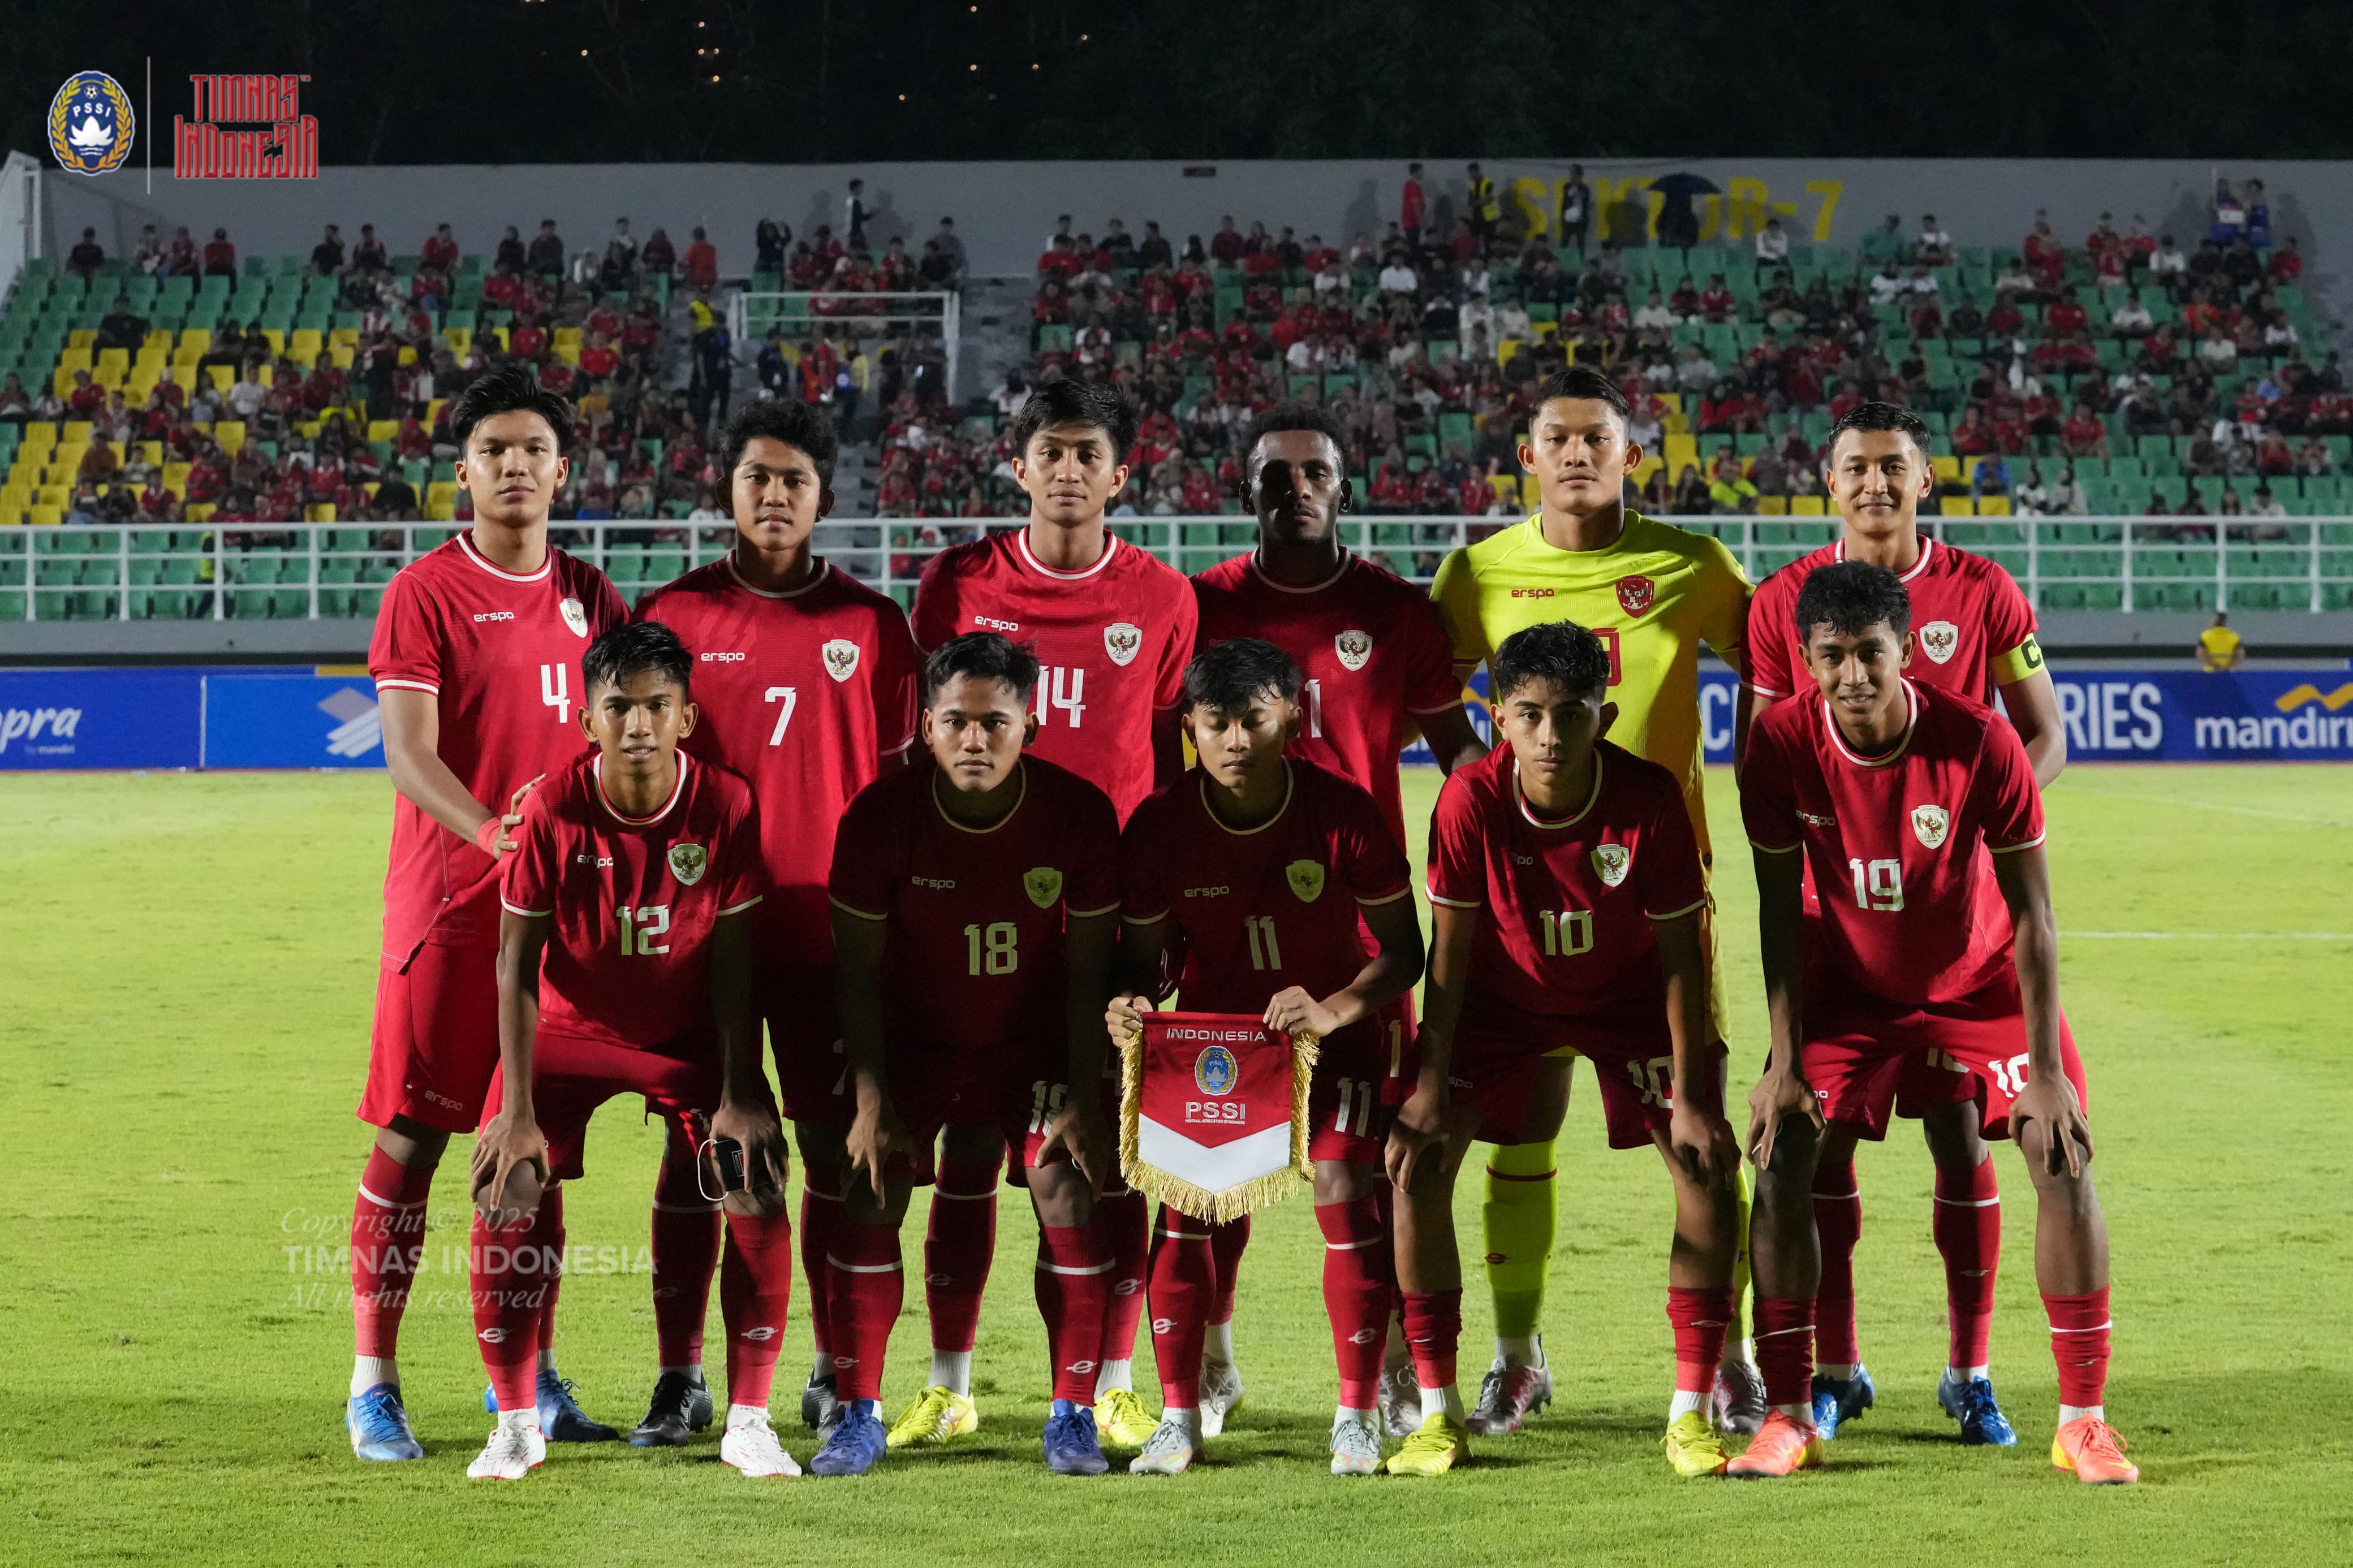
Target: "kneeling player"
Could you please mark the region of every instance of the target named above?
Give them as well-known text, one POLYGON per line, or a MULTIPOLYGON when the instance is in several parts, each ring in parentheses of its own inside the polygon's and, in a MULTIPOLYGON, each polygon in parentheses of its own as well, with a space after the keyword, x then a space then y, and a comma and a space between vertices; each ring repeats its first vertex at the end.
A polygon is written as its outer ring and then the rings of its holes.
MULTIPOLYGON (((1187 718, 1200 765, 1145 801, 1125 826, 1121 849, 1125 927, 1120 959, 1127 987, 1106 1016, 1114 1040, 1138 1027, 1173 942, 1185 953, 1178 990, 1187 1010, 1262 1015, 1269 1029, 1310 1031, 1321 1041, 1309 1100, 1316 1217, 1326 1244, 1324 1285, 1342 1384, 1332 1433, 1333 1473, 1372 1475, 1380 1462, 1377 1396, 1393 1281, 1379 1170, 1387 1118, 1378 1092, 1390 1067, 1377 1014, 1408 990, 1420 969, 1423 949, 1405 859, 1370 794, 1336 773, 1283 753, 1299 729, 1301 671, 1282 650, 1261 639, 1227 641, 1193 659, 1185 675, 1187 718), (1378 952, 1366 953, 1362 929, 1369 928, 1378 952)), ((1217 1283, 1209 1225, 1163 1206, 1153 1242, 1148 1295, 1165 1404, 1161 1423, 1130 1468, 1136 1473, 1177 1474, 1203 1452, 1200 1397, 1204 1339, 1217 1283)))
POLYGON ((1105 1471, 1092 1409, 1113 1259, 1089 1222, 1111 1152, 1097 1103, 1117 899, 1117 820, 1109 798, 1082 778, 1022 751, 1037 729, 1029 710, 1040 669, 1034 655, 993 631, 950 637, 927 658, 919 735, 929 758, 860 792, 838 830, 831 877, 839 1010, 856 1107, 845 1138, 844 1221, 832 1235, 825 1279, 840 1414, 811 1466, 818 1475, 861 1475, 881 1458, 887 1441, 880 1407, 884 1352, 904 1293, 900 1236, 916 1158, 948 1124, 994 1123, 1022 1154, 1041 1236, 1035 1283, 1052 1357, 1052 1405, 1042 1440, 1049 1468, 1066 1475, 1105 1471))
POLYGON ((2092 1152, 2083 1075, 2061 1010, 2041 805, 2029 760, 2015 731, 1978 701, 1903 678, 1914 647, 1907 591, 1886 568, 1852 561, 1817 569, 1799 593, 1793 616, 1818 695, 1769 709, 1752 729, 1741 784, 1744 817, 1757 852, 1760 939, 1773 1039, 1767 1070, 1750 1097, 1750 1145, 1759 1171, 1751 1237, 1758 1355, 1772 1411, 1733 1473, 1773 1477, 1821 1462, 1809 1391, 1819 1253, 1810 1189, 1821 1139, 1828 1130, 1880 1139, 1905 1059, 1926 1048, 1975 1074, 1987 1137, 2016 1137, 2038 1194, 2036 1268, 2052 1330, 2062 1401, 2052 1458, 2089 1483, 2137 1479, 2102 1405, 2110 1336, 2107 1236, 2089 1169, 2092 1152), (1809 867, 1820 897, 1819 917, 1803 914, 1801 881, 1809 867))
POLYGON ((1454 1374, 1461 1290, 1450 1188, 1469 1140, 1517 1144, 1526 1125, 1558 1110, 1537 1102, 1547 1055, 1571 1047, 1594 1063, 1612 1148, 1656 1147, 1665 1162, 1677 1200, 1666 1306, 1675 1344, 1676 1376, 1664 1439, 1671 1464, 1685 1476, 1721 1472, 1726 1458, 1705 1413, 1730 1317, 1737 1238, 1737 1146, 1721 1110, 1722 1055, 1712 1048, 1701 920, 1706 892, 1694 837, 1675 775, 1602 739, 1617 712, 1606 700, 1610 659, 1595 634, 1565 620, 1529 627, 1505 639, 1492 661, 1496 726, 1510 744, 1453 774, 1442 788, 1430 832, 1429 887, 1434 924, 1417 1085, 1390 1133, 1389 1166, 1400 1194, 1397 1236, 1406 1330, 1426 1408, 1422 1426, 1388 1466, 1393 1473, 1441 1474, 1467 1452, 1467 1433, 1454 1374))
POLYGON ((498 1408, 498 1425, 469 1476, 518 1479, 545 1458, 533 1384, 538 1314, 561 1265, 562 1181, 582 1175, 585 1132, 595 1109, 617 1095, 643 1096, 650 1110, 687 1120, 742 1163, 711 1172, 728 1215, 722 1295, 728 1332, 729 1412, 720 1457, 749 1477, 799 1474, 768 1423, 767 1396, 790 1293, 791 1235, 782 1209, 786 1147, 759 1060, 759 1037, 750 1002, 748 921, 765 887, 752 791, 739 776, 677 750, 696 720, 690 691, 691 657, 667 626, 647 621, 608 630, 584 655, 582 726, 597 748, 548 781, 527 802, 503 884, 498 974, 501 1058, 475 1153, 474 1320, 498 1408))

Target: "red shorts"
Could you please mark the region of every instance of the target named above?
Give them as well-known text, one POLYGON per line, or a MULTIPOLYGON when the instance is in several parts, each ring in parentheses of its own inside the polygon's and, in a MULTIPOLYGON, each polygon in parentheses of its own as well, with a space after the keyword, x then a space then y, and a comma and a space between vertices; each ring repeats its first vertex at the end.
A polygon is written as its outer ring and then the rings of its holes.
POLYGON ((387 956, 381 962, 366 1089, 355 1114, 372 1126, 387 1127, 397 1115, 450 1133, 471 1131, 481 1118, 484 1098, 499 1059, 496 952, 491 945, 448 946, 427 943, 404 965, 387 956))
MULTIPOLYGON (((1810 988, 1809 995, 1826 998, 1820 1005, 1809 1005, 1801 1068, 1829 1119, 1845 1131, 1875 1141, 1883 1138, 1890 1111, 1916 1084, 1943 1097, 1927 1103, 1977 1102, 1987 1139, 2007 1138, 2010 1106, 2027 1081, 2029 1068, 2023 1011, 2014 971, 2006 970, 1978 991, 1958 1000, 1919 1006, 1885 1000, 1834 982, 1810 988)), ((2088 1112, 2088 1087, 2080 1058, 2063 1014, 2059 1027, 2063 1068, 2088 1112)))
MULTIPOLYGON (((1569 1049, 1593 1062, 1611 1149, 1646 1147, 1671 1124, 1673 1056, 1663 1005, 1613 1015, 1581 1017, 1536 1016, 1494 1006, 1468 1008, 1457 1028, 1450 1079, 1453 1102, 1477 1110, 1482 1121, 1476 1138, 1503 1145, 1525 1142, 1525 1118, 1546 1057, 1569 1049)), ((1705 1075, 1719 1086, 1723 1074, 1705 1075)))
POLYGON ((838 1025, 834 971, 830 965, 791 964, 769 968, 756 983, 755 1005, 765 1018, 785 1115, 795 1121, 846 1125, 854 1111, 848 1079, 847 1058, 838 1025))
MULTIPOLYGON (((916 1148, 927 1152, 916 1164, 928 1180, 929 1152, 945 1126, 995 1125, 1002 1131, 1009 1148, 1019 1152, 1018 1168, 1035 1167, 1039 1162, 1040 1145, 1068 1096, 1063 1053, 1058 1047, 1018 1044, 976 1051, 892 1045, 887 1048, 887 1068, 892 1101, 916 1148)), ((1047 1163, 1064 1161, 1069 1156, 1058 1149, 1047 1163)))
MULTIPOLYGON (((643 1096, 647 1112, 688 1121, 698 1139, 708 1137, 707 1118, 718 1106, 723 1083, 717 1046, 708 1038, 671 1041, 652 1048, 637 1048, 542 1032, 534 1042, 533 1100, 539 1128, 546 1142, 551 1180, 581 1178, 586 1131, 593 1113, 607 1101, 623 1095, 643 1096)), ((494 1116, 502 1102, 502 1077, 493 1073, 482 1120, 494 1116)))
POLYGON ((1382 1163, 1386 1141, 1396 1103, 1388 1098, 1392 1032, 1400 1023, 1388 1009, 1379 1015, 1323 1040, 1310 1081, 1310 1159, 1376 1165, 1382 1163))

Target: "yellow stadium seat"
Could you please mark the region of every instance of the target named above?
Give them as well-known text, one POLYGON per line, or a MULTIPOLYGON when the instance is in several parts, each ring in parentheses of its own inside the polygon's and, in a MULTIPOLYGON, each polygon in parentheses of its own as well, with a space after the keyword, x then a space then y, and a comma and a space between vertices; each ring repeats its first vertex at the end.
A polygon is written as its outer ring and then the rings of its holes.
POLYGON ((42 485, 37 493, 37 500, 42 504, 62 507, 70 504, 72 486, 53 483, 42 485))
POLYGON ((177 494, 184 494, 187 478, 193 465, 186 462, 173 461, 161 464, 160 470, 164 487, 177 494))
POLYGON ((1949 454, 1933 456, 1932 460, 1932 469, 1940 481, 1957 480, 1961 476, 1960 460, 1958 457, 1949 454))
POLYGON ((1962 517, 1974 515, 1974 504, 1968 497, 1948 497, 1941 498, 1939 508, 1940 515, 1962 517))
POLYGON ((218 393, 226 395, 235 384, 235 375, 230 367, 216 363, 205 368, 218 393))
POLYGON ((273 356, 283 354, 287 334, 283 328, 265 327, 261 331, 273 356))
POLYGON ((336 507, 332 503, 319 503, 306 507, 304 510, 304 521, 314 523, 333 523, 336 520, 336 507))
POLYGON ((35 526, 53 526, 61 525, 64 520, 64 510, 58 505, 37 504, 27 510, 29 521, 35 526))
POLYGON ((1990 496, 1978 499, 1976 513, 1980 516, 2010 516, 2012 510, 2010 500, 2005 496, 1990 496))
POLYGON ((143 440, 135 444, 142 460, 151 466, 160 468, 164 461, 164 447, 161 440, 143 440))
POLYGON ((69 420, 63 424, 60 446, 87 446, 94 434, 94 422, 84 420, 69 420))
POLYGON ((87 353, 95 345, 96 329, 76 329, 69 331, 69 351, 81 351, 87 353))
POLYGON ((1662 392, 1655 395, 1667 409, 1679 414, 1683 413, 1683 395, 1679 392, 1662 392))
POLYGON ((58 440, 58 429, 56 423, 45 421, 27 423, 24 427, 21 449, 27 451, 54 446, 58 440))
POLYGON ((267 388, 274 386, 274 367, 266 363, 256 367, 255 380, 258 384, 267 388))
POLYGON ((399 350, 396 363, 404 366, 412 365, 417 363, 417 355, 416 348, 412 345, 403 345, 399 350))
POLYGON ((1557 321, 1533 321, 1530 326, 1538 342, 1548 342, 1557 334, 1557 321))
POLYGON ((1790 515, 1819 516, 1826 515, 1824 498, 1817 496, 1799 496, 1790 498, 1788 511, 1790 515))
POLYGON ((380 481, 368 481, 363 485, 364 491, 373 500, 380 488, 380 481))
POLYGON ((127 443, 111 440, 105 444, 113 455, 118 468, 128 460, 127 443))
POLYGON ((1761 495, 1757 500, 1757 511, 1760 515, 1787 515, 1788 509, 1788 498, 1777 495, 1761 495))
POLYGON ((568 343, 577 348, 583 341, 583 331, 577 327, 558 327, 552 332, 551 341, 554 345, 560 347, 568 343))
POLYGON ((1638 488, 1647 483, 1651 476, 1662 467, 1662 459, 1654 455, 1646 455, 1634 471, 1632 477, 1638 488))
POLYGON ((17 526, 26 523, 26 508, 0 499, 0 527, 17 526))
POLYGON ((228 456, 234 457, 241 451, 247 434, 247 425, 241 421, 217 421, 213 427, 214 439, 228 456))
POLYGON ((151 329, 142 339, 142 353, 161 351, 167 356, 173 345, 173 334, 168 331, 161 329, 151 329))
POLYGON ((1520 488, 1520 505, 1525 510, 1533 512, 1540 509, 1542 504, 1540 481, 1534 474, 1521 476, 1520 488))
POLYGON ((580 345, 575 342, 571 344, 558 343, 553 345, 553 352, 559 360, 569 365, 577 366, 581 353, 580 345))
POLYGON ((1499 474, 1489 477, 1489 484, 1497 497, 1508 505, 1516 503, 1518 491, 1518 481, 1515 476, 1499 474))
POLYGON ((441 412, 448 401, 447 397, 438 397, 428 401, 428 405, 424 424, 428 430, 432 428, 438 419, 441 412))
POLYGON ((183 331, 176 346, 180 354, 186 355, 192 353, 199 357, 210 348, 213 336, 207 328, 191 328, 183 331))
POLYGON ((1679 479, 1685 467, 1698 462, 1696 437, 1687 433, 1671 432, 1664 434, 1662 441, 1664 460, 1672 477, 1679 479))
POLYGON ((330 346, 356 348, 359 342, 359 330, 355 328, 334 328, 330 331, 327 340, 330 346))
POLYGON ((169 349, 149 347, 141 349, 132 361, 133 368, 160 370, 169 363, 169 349))
POLYGON ((298 422, 295 426, 296 432, 306 439, 317 440, 323 427, 323 421, 314 419, 312 420, 298 422))
POLYGON ((97 351, 95 363, 100 370, 114 370, 118 374, 128 371, 131 362, 129 351, 119 347, 111 347, 97 351))
POLYGON ((454 327, 444 330, 443 336, 453 353, 462 360, 470 350, 473 330, 469 328, 454 327))
POLYGON ((288 338, 290 354, 296 355, 307 353, 314 357, 321 350, 323 344, 322 334, 315 328, 296 328, 288 338))
POLYGON ((399 428, 399 423, 394 420, 371 420, 366 426, 366 439, 371 442, 393 440, 396 436, 399 428))
POLYGON ((355 360, 355 349, 353 345, 335 344, 331 346, 328 352, 332 363, 336 368, 347 370, 353 367, 355 360))
POLYGON ((187 521, 194 522, 208 522, 216 510, 216 503, 194 503, 184 508, 184 515, 187 521))
POLYGON ((427 484, 427 499, 428 505, 446 505, 453 508, 459 487, 454 481, 436 480, 427 484))

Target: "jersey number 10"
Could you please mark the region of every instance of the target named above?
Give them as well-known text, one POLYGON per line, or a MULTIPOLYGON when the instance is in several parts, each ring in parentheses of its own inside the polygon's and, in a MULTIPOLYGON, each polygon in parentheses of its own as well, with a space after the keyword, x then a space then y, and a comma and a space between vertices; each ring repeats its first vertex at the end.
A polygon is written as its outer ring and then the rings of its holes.
POLYGON ((1589 951, 1593 944, 1591 911, 1587 910, 1539 911, 1544 936, 1546 956, 1576 956, 1589 951))

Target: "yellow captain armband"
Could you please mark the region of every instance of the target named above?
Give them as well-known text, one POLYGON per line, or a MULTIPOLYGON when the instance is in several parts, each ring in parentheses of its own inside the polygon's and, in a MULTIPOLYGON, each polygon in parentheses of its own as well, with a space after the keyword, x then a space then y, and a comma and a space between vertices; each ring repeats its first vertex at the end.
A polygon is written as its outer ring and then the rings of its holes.
POLYGON ((2045 669, 2045 660, 2036 637, 2031 634, 2021 645, 1993 659, 1994 682, 2000 687, 2020 682, 2045 669))

